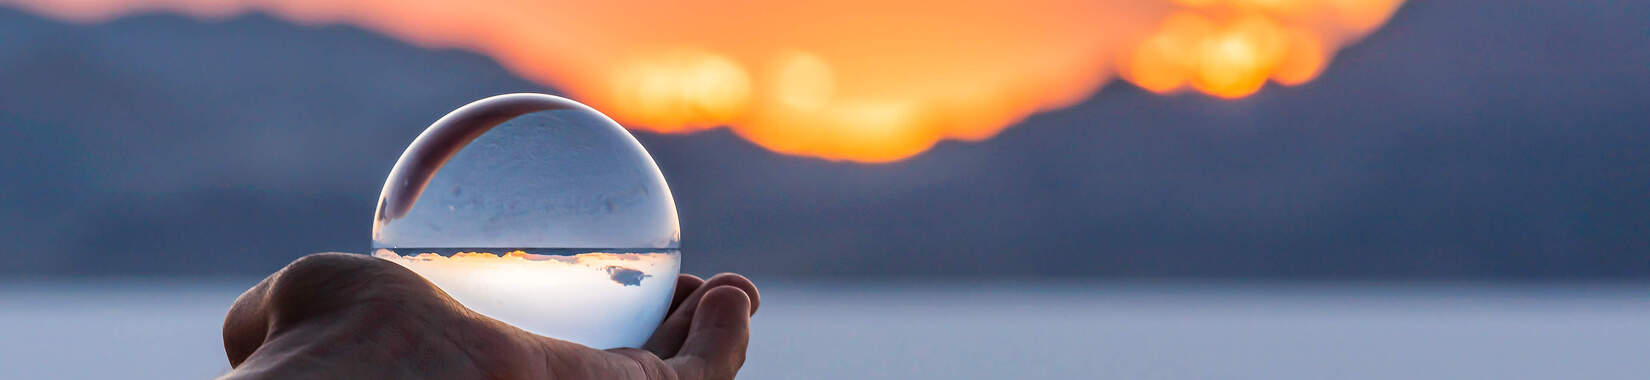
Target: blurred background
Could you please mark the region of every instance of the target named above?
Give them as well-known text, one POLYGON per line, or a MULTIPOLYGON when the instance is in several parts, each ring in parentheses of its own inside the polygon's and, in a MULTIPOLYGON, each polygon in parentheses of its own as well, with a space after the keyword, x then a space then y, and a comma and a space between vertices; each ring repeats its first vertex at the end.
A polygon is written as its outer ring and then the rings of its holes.
POLYGON ((765 290, 746 378, 1486 379, 1641 379, 1650 367, 1650 182, 1650 3, 1620 1, 1217 1, 973 2, 938 8, 892 2, 774 5, 559 2, 53 1, 0 0, 0 240, 0 378, 211 377, 228 369, 216 334, 230 300, 261 277, 310 251, 367 251, 372 210, 386 173, 407 144, 436 118, 475 99, 510 92, 551 92, 589 103, 630 127, 665 172, 679 207, 685 271, 747 273, 765 290))

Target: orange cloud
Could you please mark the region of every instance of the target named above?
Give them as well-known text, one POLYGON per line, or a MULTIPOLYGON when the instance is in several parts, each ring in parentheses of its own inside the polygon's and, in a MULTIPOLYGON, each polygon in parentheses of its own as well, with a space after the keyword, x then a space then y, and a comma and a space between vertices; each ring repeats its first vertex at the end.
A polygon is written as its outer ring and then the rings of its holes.
POLYGON ((223 17, 247 11, 263 11, 301 23, 351 23, 424 46, 465 48, 487 54, 524 77, 558 88, 635 129, 672 133, 723 127, 773 151, 841 160, 884 163, 918 154, 942 139, 982 140, 1033 113, 1078 102, 1116 76, 1159 94, 1192 90, 1227 99, 1253 94, 1269 81, 1288 86, 1308 82, 1324 70, 1337 50, 1382 25, 1403 0, 1212 0, 982 1, 820 0, 757 2, 710 0, 695 2, 471 0, 0 0, 67 20, 94 22, 138 11, 178 11, 202 17, 223 17))

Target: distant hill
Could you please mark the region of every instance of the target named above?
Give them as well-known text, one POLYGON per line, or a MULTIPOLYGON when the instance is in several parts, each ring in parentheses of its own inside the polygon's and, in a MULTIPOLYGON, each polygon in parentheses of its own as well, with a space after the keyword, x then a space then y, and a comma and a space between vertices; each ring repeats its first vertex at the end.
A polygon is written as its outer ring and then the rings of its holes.
MULTIPOLYGON (((1343 53, 1320 79, 1299 88, 1269 88, 1250 98, 1227 102, 1192 95, 1163 97, 1117 83, 1070 109, 1038 115, 988 141, 944 144, 908 161, 872 166, 775 155, 721 130, 689 135, 639 135, 662 166, 679 204, 688 271, 740 271, 758 275, 997 275, 1156 278, 1166 277, 1540 279, 1650 277, 1650 32, 1650 5, 1625 1, 1413 1, 1378 33, 1343 53)), ((66 24, 0 8, 0 239, 0 274, 263 274, 308 251, 365 251, 370 213, 383 178, 405 144, 437 117, 471 100, 502 92, 553 91, 515 77, 485 57, 461 51, 427 50, 348 26, 304 27, 256 14, 216 22, 150 14, 91 26, 66 24)))

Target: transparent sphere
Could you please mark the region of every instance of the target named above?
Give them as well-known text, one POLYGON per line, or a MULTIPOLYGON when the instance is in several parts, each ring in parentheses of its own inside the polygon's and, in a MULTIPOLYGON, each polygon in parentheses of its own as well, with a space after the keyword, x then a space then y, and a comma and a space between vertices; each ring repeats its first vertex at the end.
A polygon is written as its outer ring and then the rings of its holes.
POLYGON ((563 98, 540 94, 507 94, 480 100, 451 112, 426 129, 403 153, 384 184, 374 220, 372 243, 375 256, 400 264, 418 273, 474 311, 539 334, 600 348, 639 347, 664 317, 679 269, 679 226, 674 202, 659 169, 641 145, 615 122, 587 106, 563 98))

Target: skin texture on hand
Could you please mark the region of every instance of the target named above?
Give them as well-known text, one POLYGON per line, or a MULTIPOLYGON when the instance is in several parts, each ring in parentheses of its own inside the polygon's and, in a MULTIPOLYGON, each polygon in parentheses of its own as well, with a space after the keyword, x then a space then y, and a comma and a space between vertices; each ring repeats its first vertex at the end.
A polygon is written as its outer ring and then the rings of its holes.
POLYGON ((735 274, 721 274, 705 280, 686 274, 680 276, 669 314, 642 349, 628 348, 601 350, 533 334, 468 310, 419 275, 394 263, 360 254, 322 253, 302 257, 243 293, 230 309, 223 327, 225 350, 233 370, 223 379, 299 379, 322 378, 361 379, 622 379, 669 380, 732 379, 743 363, 749 336, 749 319, 760 303, 760 295, 750 280, 735 274))

